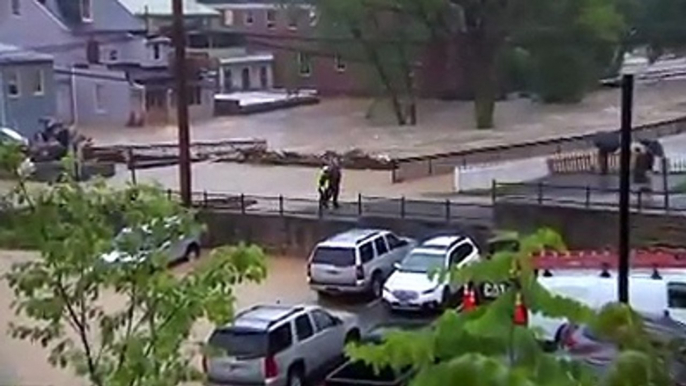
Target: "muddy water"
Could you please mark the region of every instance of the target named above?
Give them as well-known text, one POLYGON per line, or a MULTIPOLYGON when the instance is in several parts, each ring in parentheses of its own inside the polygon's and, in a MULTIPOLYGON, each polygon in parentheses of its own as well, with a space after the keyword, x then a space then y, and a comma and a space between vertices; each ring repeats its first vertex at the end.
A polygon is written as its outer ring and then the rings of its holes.
MULTIPOLYGON (((52 368, 47 362, 47 351, 38 345, 13 339, 5 333, 7 324, 17 318, 9 311, 13 295, 4 280, 0 283, 0 334, 0 385, 45 386, 78 386, 86 384, 68 371, 52 368)), ((291 257, 271 257, 269 261, 269 278, 260 285, 250 284, 236 288, 237 308, 241 309, 259 303, 272 303, 278 301, 285 303, 306 303, 315 301, 316 297, 307 289, 304 259, 291 257)), ((6 273, 14 262, 19 262, 35 257, 35 253, 0 251, 0 275, 6 273)), ((199 322, 193 333, 193 339, 203 341, 212 329, 208 322, 199 322)), ((113 309, 121 307, 122 301, 112 296, 103 296, 103 302, 113 309)), ((190 264, 185 264, 174 269, 181 275, 193 268, 190 264)))

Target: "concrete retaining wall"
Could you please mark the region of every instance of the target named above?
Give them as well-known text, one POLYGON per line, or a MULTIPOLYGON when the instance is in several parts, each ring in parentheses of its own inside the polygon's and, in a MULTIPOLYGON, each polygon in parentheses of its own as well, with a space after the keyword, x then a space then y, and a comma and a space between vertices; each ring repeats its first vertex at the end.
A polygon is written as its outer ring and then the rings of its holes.
POLYGON ((254 214, 242 214, 233 212, 217 211, 204 211, 199 214, 200 220, 209 226, 205 242, 210 247, 227 244, 233 244, 243 241, 250 243, 257 243, 269 251, 275 253, 306 257, 317 242, 335 234, 356 227, 369 227, 390 229, 400 234, 418 238, 422 238, 441 233, 466 233, 476 239, 479 244, 483 245, 491 233, 491 229, 483 226, 449 224, 437 222, 403 219, 375 218, 371 217, 357 221, 340 219, 320 219, 304 217, 254 214))
MULTIPOLYGON (((618 212, 614 210, 592 209, 587 209, 579 207, 543 205, 524 203, 497 202, 494 209, 495 225, 497 229, 511 229, 523 232, 533 231, 541 227, 550 227, 561 233, 570 248, 579 249, 592 249, 609 247, 616 248, 618 244, 618 212)), ((686 247, 686 216, 682 214, 648 213, 631 213, 631 241, 632 247, 639 247, 659 245, 677 247, 686 247)))
POLYGON ((499 163, 481 164, 462 166, 456 167, 454 171, 454 187, 456 192, 461 192, 490 189, 493 181, 508 183, 517 183, 526 182, 546 177, 549 173, 548 162, 546 157, 536 157, 499 163))

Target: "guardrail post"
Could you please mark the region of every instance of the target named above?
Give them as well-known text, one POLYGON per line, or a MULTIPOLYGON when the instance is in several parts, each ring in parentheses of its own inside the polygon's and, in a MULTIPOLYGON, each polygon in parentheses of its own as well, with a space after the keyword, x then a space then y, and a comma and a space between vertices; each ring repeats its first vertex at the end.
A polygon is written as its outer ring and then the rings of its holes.
POLYGON ((172 198, 172 191, 171 189, 167 189, 167 196, 168 200, 171 200, 172 198))
POLYGON ((496 204, 495 203, 497 199, 497 183, 495 179, 494 178, 491 182, 491 196, 492 204, 496 204))
POLYGON ((451 219, 451 203, 449 199, 447 199, 445 203, 445 210, 446 222, 448 222, 449 223, 451 219))
POLYGON ((585 197, 585 204, 586 208, 590 207, 591 195, 591 189, 589 185, 586 186, 585 197))
POLYGON ((670 208, 670 202, 669 204, 670 198, 670 194, 668 189, 665 189, 664 192, 664 210, 668 211, 670 208))
POLYGON ((279 215, 282 216, 284 215, 284 199, 283 195, 279 195, 279 215))
POLYGON ((322 202, 320 201, 319 200, 318 207, 318 217, 321 218, 323 217, 323 212, 324 206, 322 202))
POLYGON ((538 192, 537 196, 538 200, 538 204, 542 204, 543 202, 543 184, 544 183, 540 182, 538 184, 538 192))
POLYGON ((401 218, 405 218, 405 197, 403 196, 402 195, 401 200, 401 218))
POLYGON ((357 202, 357 210, 358 216, 361 216, 363 211, 362 201, 362 197, 361 193, 358 193, 357 202))
POLYGON ((206 209, 208 206, 208 195, 206 190, 203 190, 203 205, 206 209))
POLYGON ((247 213, 246 212, 245 196, 242 192, 240 196, 240 201, 241 213, 243 214, 247 213))
POLYGON ((638 190, 637 193, 637 208, 639 212, 641 211, 642 207, 642 190, 638 190))

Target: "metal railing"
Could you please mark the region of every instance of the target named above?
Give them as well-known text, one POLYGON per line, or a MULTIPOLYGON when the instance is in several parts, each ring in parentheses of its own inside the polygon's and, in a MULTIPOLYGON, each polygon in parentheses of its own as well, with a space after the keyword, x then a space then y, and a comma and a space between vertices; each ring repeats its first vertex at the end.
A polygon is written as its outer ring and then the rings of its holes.
MULTIPOLYGON (((469 220, 490 221, 492 216, 490 204, 449 200, 425 200, 409 199, 404 197, 396 198, 366 196, 359 194, 355 200, 339 200, 339 208, 322 208, 317 199, 309 198, 296 198, 280 195, 276 196, 260 195, 232 194, 202 191, 204 192, 193 192, 192 198, 193 206, 197 208, 208 208, 246 214, 267 214, 283 216, 301 216, 325 218, 351 218, 374 217, 405 219, 420 219, 441 222, 453 222, 469 220)), ((167 194, 170 199, 177 199, 180 194, 168 189, 167 194)))
MULTIPOLYGON (((493 182, 491 193, 493 202, 520 202, 551 205, 570 206, 578 206, 586 208, 619 208, 619 189, 615 187, 573 186, 540 183, 503 183, 493 182)), ((630 199, 631 209, 636 211, 649 210, 672 211, 686 211, 686 193, 672 190, 652 191, 647 191, 633 188, 630 192, 630 199)))

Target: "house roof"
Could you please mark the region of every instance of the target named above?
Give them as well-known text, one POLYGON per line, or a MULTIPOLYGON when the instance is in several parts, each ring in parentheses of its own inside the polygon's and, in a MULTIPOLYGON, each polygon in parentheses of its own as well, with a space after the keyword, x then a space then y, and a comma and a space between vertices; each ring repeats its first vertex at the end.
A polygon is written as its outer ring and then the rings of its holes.
POLYGON ((40 53, 33 51, 20 48, 16 46, 0 43, 0 64, 24 63, 37 62, 49 62, 54 59, 51 55, 40 53))
POLYGON ((83 21, 81 15, 80 2, 73 0, 44 0, 45 7, 61 21, 75 32, 141 32, 145 30, 145 23, 130 12, 116 0, 91 0, 91 6, 92 20, 88 21, 83 21))
MULTIPOLYGON (((119 0, 120 3, 130 12, 135 15, 141 16, 145 15, 158 16, 172 16, 172 0, 119 0)), ((204 5, 195 0, 184 0, 183 5, 184 15, 189 16, 212 16, 220 14, 210 7, 204 5)))

